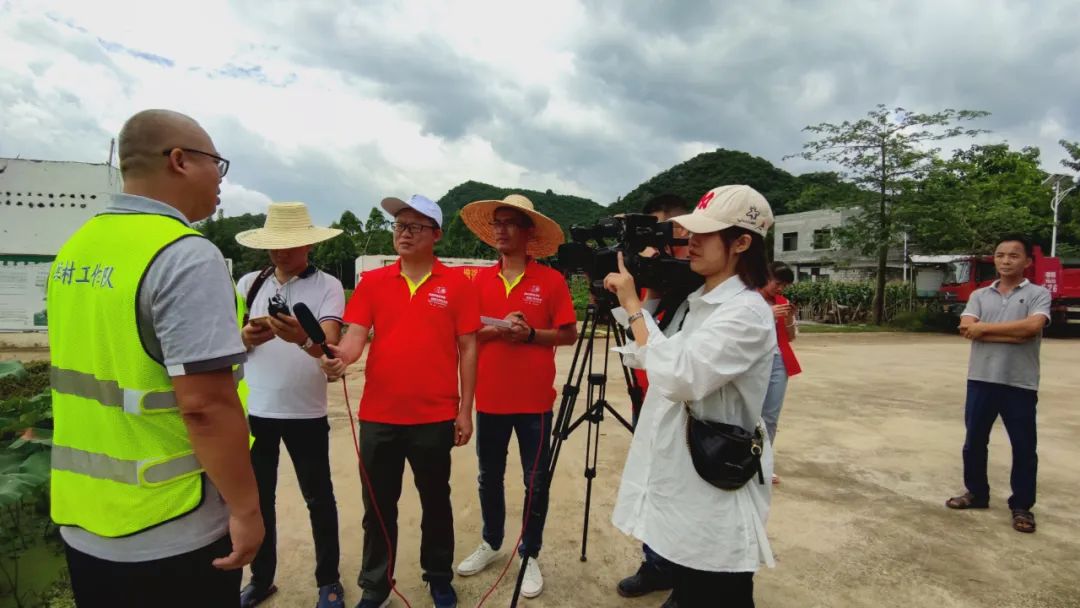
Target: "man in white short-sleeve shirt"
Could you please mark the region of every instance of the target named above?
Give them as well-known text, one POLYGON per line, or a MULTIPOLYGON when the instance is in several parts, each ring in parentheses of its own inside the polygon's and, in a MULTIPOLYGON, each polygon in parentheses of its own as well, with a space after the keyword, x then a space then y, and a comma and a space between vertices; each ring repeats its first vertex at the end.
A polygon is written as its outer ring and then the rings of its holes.
POLYGON ((242 331, 243 343, 248 350, 249 422, 253 438, 252 457, 267 536, 251 567, 252 578, 241 592, 240 606, 246 608, 257 605, 275 592, 276 534, 275 495, 280 448, 283 441, 296 469, 298 482, 310 513, 316 561, 315 576, 319 591, 317 608, 344 608, 343 590, 339 580, 339 542, 337 513, 329 465, 329 427, 327 415, 327 379, 317 363, 322 349, 312 341, 294 317, 293 307, 300 303, 306 304, 320 324, 330 344, 339 342, 345 297, 340 280, 311 266, 308 257, 313 244, 339 235, 341 230, 313 226, 304 203, 271 203, 264 228, 239 233, 235 239, 243 246, 268 250, 272 267, 247 274, 238 281, 238 292, 249 301, 249 318, 242 331), (288 307, 288 313, 271 315, 271 301, 288 307))

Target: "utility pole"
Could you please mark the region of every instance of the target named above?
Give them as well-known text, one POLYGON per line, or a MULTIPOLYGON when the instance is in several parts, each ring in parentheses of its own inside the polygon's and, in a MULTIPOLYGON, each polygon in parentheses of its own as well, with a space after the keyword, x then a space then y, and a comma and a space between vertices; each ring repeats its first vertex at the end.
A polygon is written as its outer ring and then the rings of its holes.
POLYGON ((1076 182, 1063 191, 1061 189, 1061 182, 1069 176, 1055 175, 1049 178, 1054 180, 1054 195, 1051 202, 1051 206, 1053 214, 1051 249, 1050 253, 1051 257, 1056 257, 1056 247, 1058 227, 1058 215, 1060 204, 1069 193, 1077 187, 1076 182))

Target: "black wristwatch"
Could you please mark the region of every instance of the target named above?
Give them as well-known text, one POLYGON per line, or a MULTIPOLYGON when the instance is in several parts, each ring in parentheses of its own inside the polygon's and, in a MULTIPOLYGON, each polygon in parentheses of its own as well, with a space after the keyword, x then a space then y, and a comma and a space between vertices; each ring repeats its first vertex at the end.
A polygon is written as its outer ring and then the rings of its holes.
POLYGON ((536 332, 535 328, 530 327, 530 332, 528 338, 527 337, 526 343, 530 343, 534 342, 536 336, 536 332))

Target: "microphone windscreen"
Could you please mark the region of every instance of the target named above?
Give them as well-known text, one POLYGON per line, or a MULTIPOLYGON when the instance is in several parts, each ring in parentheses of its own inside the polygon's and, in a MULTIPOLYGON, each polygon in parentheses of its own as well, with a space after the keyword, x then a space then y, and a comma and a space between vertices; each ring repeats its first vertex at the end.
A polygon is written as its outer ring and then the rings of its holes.
POLYGON ((314 343, 319 344, 325 343, 326 337, 324 332, 319 323, 309 308, 304 303, 300 302, 293 305, 293 313, 299 323, 314 343))

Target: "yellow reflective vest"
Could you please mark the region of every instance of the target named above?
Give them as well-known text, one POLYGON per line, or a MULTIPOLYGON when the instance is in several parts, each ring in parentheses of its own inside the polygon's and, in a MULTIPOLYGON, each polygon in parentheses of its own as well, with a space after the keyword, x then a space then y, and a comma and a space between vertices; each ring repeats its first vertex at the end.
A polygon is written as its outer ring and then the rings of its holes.
MULTIPOLYGON (((148 214, 103 214, 90 219, 64 244, 53 263, 49 277, 47 303, 54 427, 51 480, 51 515, 56 524, 77 526, 103 537, 127 536, 181 516, 195 509, 202 501, 202 468, 195 455, 165 366, 148 354, 141 341, 137 325, 137 307, 142 280, 152 261, 167 246, 183 238, 203 238, 198 232, 174 217, 148 214)), ((237 317, 242 318, 243 301, 237 296, 237 317)), ((233 370, 239 383, 242 368, 233 370)))

